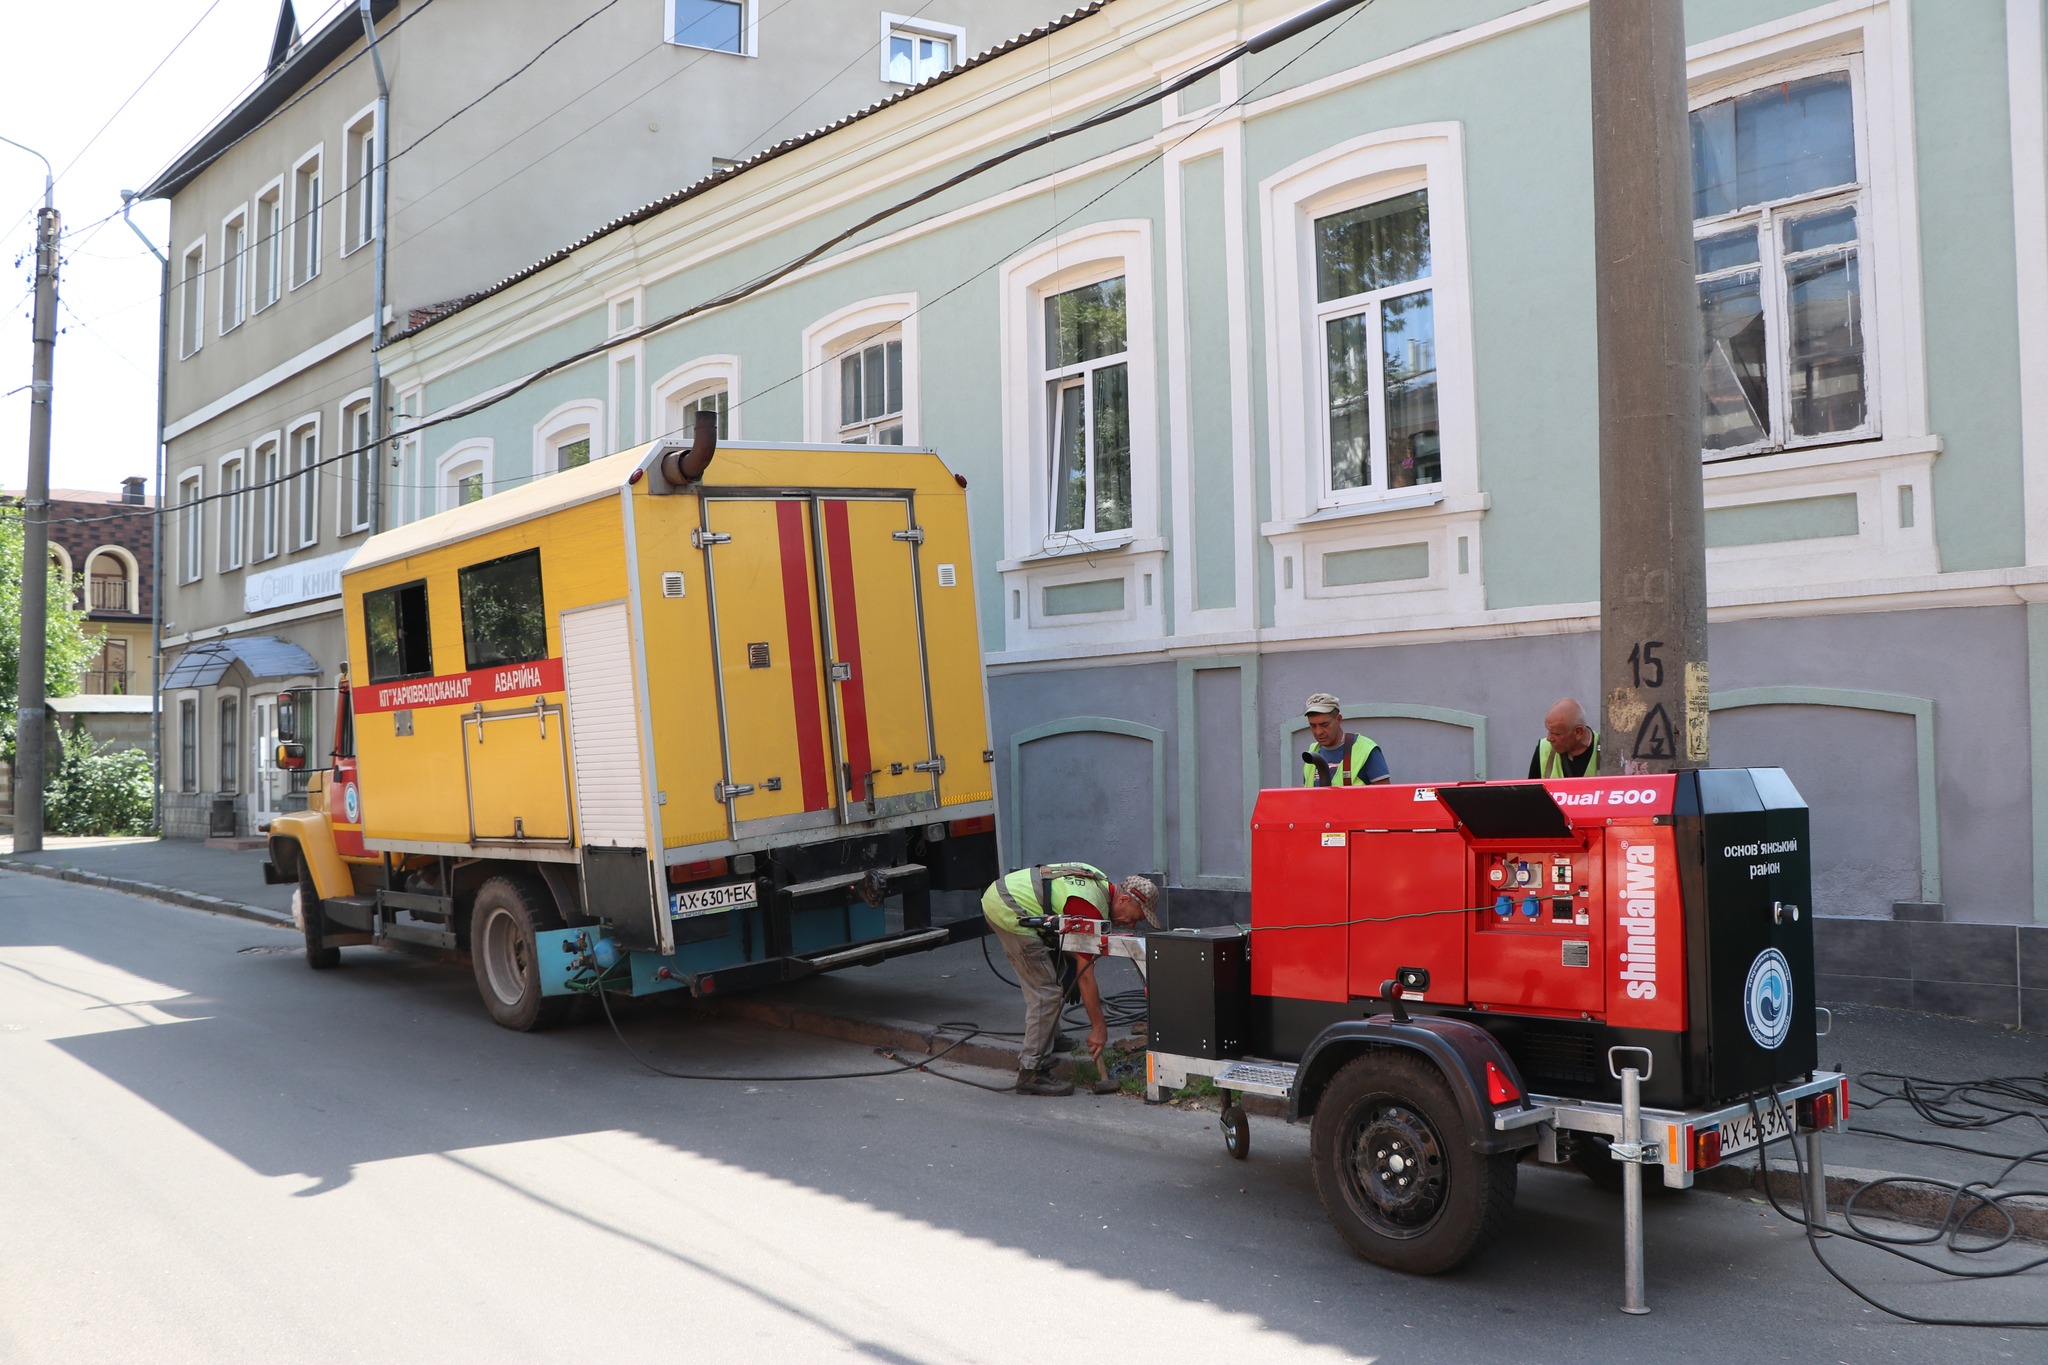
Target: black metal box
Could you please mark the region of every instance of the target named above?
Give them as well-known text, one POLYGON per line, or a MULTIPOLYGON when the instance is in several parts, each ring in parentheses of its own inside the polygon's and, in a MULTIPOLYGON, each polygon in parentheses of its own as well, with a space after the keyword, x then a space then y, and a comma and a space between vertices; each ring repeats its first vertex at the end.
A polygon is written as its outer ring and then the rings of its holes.
POLYGON ((1216 1060, 1243 1055, 1249 1014, 1249 931, 1239 926, 1155 932, 1146 938, 1147 978, 1150 1049, 1162 1053, 1216 1060))

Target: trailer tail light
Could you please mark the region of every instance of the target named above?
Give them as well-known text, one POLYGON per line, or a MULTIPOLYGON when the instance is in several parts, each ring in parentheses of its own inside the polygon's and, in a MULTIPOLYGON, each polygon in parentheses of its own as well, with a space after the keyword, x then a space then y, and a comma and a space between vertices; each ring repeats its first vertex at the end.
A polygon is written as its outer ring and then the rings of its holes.
POLYGON ((993 816, 980 816, 950 821, 947 827, 950 835, 956 837, 986 833, 993 831, 995 824, 993 816))
POLYGON ((728 869, 728 860, 722 857, 707 860, 673 865, 669 868, 668 877, 672 884, 686 883, 725 875, 728 869))
POLYGON ((1808 1132, 1823 1131, 1833 1128, 1837 1121, 1839 1112, 1838 1092, 1832 1089, 1799 1101, 1796 1107, 1798 1124, 1801 1129, 1808 1132))
POLYGON ((1721 1160, 1721 1132, 1718 1124, 1704 1128, 1687 1130, 1689 1134, 1689 1169, 1697 1172, 1713 1169, 1719 1165, 1721 1160))
POLYGON ((1486 1068, 1489 1100, 1492 1105, 1499 1106, 1518 1102, 1523 1099, 1523 1093, 1506 1073, 1493 1061, 1487 1061, 1486 1068))

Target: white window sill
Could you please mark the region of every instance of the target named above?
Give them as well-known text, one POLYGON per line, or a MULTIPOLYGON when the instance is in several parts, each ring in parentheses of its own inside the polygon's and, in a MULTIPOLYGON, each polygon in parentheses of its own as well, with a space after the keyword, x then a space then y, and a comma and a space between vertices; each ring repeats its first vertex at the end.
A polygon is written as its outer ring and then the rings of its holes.
POLYGON ((1262 524, 1261 533, 1268 537, 1301 534, 1374 517, 1435 510, 1450 513, 1482 512, 1490 508, 1490 494, 1463 495, 1455 498, 1440 486, 1403 496, 1326 508, 1298 518, 1276 520, 1262 524))
POLYGON ((1117 535, 1086 540, 1076 539, 1032 554, 1001 561, 996 565, 998 572, 1012 572, 1109 554, 1118 556, 1165 552, 1166 540, 1158 537, 1137 537, 1133 535, 1117 535))
POLYGON ((1714 460, 1703 464, 1704 478, 1709 482, 1741 476, 1819 469, 1842 465, 1918 456, 1939 456, 1944 448, 1940 436, 1928 435, 1893 439, 1865 438, 1824 445, 1806 446, 1763 454, 1714 460))

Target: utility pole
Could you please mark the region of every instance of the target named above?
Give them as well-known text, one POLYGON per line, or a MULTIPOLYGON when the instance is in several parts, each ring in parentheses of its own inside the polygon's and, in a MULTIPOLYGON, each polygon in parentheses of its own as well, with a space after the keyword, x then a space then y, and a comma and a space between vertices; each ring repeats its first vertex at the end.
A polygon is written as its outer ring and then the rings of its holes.
POLYGON ((41 852, 43 844, 45 769, 44 739, 48 553, 47 544, 49 445, 57 295, 59 217, 54 207, 54 178, 47 157, 10 139, 0 139, 43 160, 46 173, 44 201, 38 213, 28 463, 23 511, 24 537, 20 613, 16 763, 15 853, 41 852))
POLYGON ((1698 380, 1700 324, 1693 263, 1690 150, 1682 0, 1590 0, 1591 63, 1599 392, 1599 477, 1601 545, 1601 667, 1603 756, 1619 771, 1649 773, 1701 767, 1708 763, 1707 628, 1698 380))

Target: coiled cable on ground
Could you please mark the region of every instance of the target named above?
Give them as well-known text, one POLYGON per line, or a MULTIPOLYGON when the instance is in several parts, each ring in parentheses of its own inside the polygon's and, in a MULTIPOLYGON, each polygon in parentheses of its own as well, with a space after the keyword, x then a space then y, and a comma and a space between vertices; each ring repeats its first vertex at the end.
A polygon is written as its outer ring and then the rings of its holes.
MULTIPOLYGON (((1797 1213, 1785 1208, 1767 1178, 1763 1188, 1774 1210, 1804 1230, 1810 1250, 1824 1270, 1857 1298, 1887 1314, 1918 1325, 2007 1329, 2048 1329, 2048 1319, 1982 1319, 1923 1315, 1889 1304, 1857 1284, 1822 1251, 1822 1235, 1876 1249, 1951 1279, 1971 1281, 2009 1278, 2048 1265, 2048 1253, 1995 1269, 1976 1269, 1917 1255, 1913 1248, 1939 1247, 1956 1256, 1981 1256, 2008 1248, 2018 1231, 2007 1201, 2025 1197, 2048 1197, 2048 1190, 2007 1189, 2004 1182, 2027 1165, 2048 1166, 2048 1147, 2015 1154, 1855 1125, 1852 1133, 1944 1149, 2005 1163, 1990 1180, 1952 1181, 1920 1176, 1890 1176, 1862 1184, 1844 1202, 1840 1226, 1830 1225, 1824 1207, 1817 1218, 1809 1206, 1805 1161, 1787 1122, 1785 1135, 1763 1142, 1759 1160, 1774 1142, 1787 1142, 1791 1148, 1801 1203, 1797 1213), (1879 1230, 1862 1221, 1875 1216, 1858 1207, 1863 1198, 1879 1188, 1914 1186, 1945 1192, 1948 1204, 1937 1227, 1908 1235, 1879 1230), (1993 1227, 1980 1227, 1989 1215, 1993 1227)), ((1953 1131, 1983 1131, 2008 1123, 2031 1124, 2048 1133, 2048 1074, 1953 1082, 1873 1070, 1858 1074, 1854 1083, 1876 1097, 1861 1107, 1864 1114, 1894 1104, 1910 1108, 1922 1121, 1953 1131)), ((1757 1099, 1749 1103, 1760 1132, 1764 1129, 1757 1099)), ((1782 1112, 1782 1103, 1772 1096, 1771 1104, 1782 1112)))

